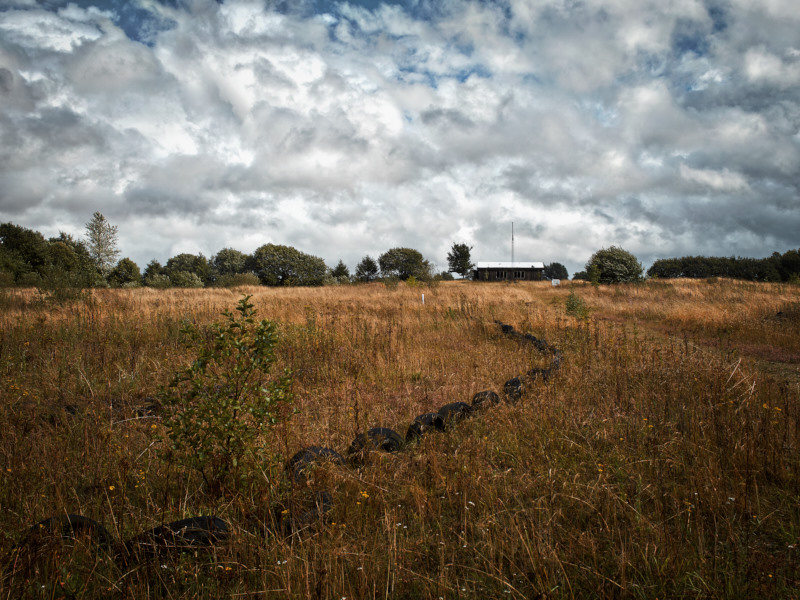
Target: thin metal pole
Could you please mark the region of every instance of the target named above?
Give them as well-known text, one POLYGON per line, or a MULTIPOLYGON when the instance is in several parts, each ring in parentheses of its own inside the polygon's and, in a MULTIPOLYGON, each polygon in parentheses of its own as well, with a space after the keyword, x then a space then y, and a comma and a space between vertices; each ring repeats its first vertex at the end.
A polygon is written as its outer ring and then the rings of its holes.
POLYGON ((513 274, 514 264, 514 225, 512 221, 511 236, 511 262, 512 272, 513 274))

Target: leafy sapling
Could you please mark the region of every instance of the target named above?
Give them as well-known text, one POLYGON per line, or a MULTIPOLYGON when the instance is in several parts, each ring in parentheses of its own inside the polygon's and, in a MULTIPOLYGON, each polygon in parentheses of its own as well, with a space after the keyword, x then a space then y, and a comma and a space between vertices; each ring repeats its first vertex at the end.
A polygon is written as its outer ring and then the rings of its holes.
POLYGON ((236 313, 223 311, 224 321, 213 323, 204 330, 185 320, 181 331, 187 348, 197 348, 197 355, 191 365, 177 372, 168 386, 160 394, 167 436, 163 458, 176 461, 199 472, 211 490, 218 493, 229 481, 245 474, 247 460, 253 458, 257 437, 288 414, 282 407, 292 402, 291 373, 287 370, 279 377, 270 377, 270 371, 275 361, 275 348, 278 342, 277 326, 274 322, 256 319, 256 311, 248 296, 244 296, 236 307, 236 313))

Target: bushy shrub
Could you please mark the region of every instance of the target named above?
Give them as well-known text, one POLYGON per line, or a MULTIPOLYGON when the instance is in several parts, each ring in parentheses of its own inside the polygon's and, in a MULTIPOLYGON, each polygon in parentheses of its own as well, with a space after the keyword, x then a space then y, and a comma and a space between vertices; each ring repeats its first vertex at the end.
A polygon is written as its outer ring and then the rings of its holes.
POLYGON ((566 302, 566 313, 580 319, 584 319, 588 317, 589 310, 585 300, 576 294, 573 289, 567 297, 566 302))
POLYGON ((177 461, 199 472, 212 491, 218 491, 236 476, 246 473, 243 463, 255 455, 255 442, 265 429, 279 420, 281 405, 291 401, 291 379, 288 371, 276 378, 270 378, 270 371, 275 360, 274 352, 278 339, 276 323, 265 320, 255 321, 256 311, 245 295, 236 306, 237 316, 227 310, 223 312, 224 321, 214 323, 202 331, 187 321, 181 329, 186 346, 197 350, 197 358, 187 367, 177 372, 167 388, 161 391, 160 399, 165 411, 164 423, 168 437, 168 448, 161 454, 165 459, 177 461))
POLYGON ((604 284, 640 281, 644 268, 633 254, 617 246, 597 250, 586 264, 586 270, 592 282, 604 284), (593 271, 597 275, 593 277, 593 271))

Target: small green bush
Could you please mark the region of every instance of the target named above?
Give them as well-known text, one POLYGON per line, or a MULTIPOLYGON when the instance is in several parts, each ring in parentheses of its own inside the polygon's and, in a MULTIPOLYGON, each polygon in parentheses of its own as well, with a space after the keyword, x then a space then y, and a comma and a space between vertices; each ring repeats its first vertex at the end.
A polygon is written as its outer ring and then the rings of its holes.
POLYGON ((566 313, 571 316, 581 319, 584 319, 588 317, 589 311, 588 307, 584 299, 576 294, 573 289, 568 295, 566 301, 566 313))
POLYGON ((280 405, 291 402, 291 377, 287 370, 279 377, 270 380, 269 373, 275 360, 274 349, 278 342, 277 325, 267 320, 255 321, 256 311, 249 301, 250 296, 244 296, 236 306, 237 315, 225 310, 223 322, 215 322, 203 331, 185 321, 182 330, 186 347, 197 349, 197 357, 190 366, 177 372, 169 386, 160 393, 161 404, 165 409, 164 423, 169 440, 168 447, 162 454, 163 458, 176 461, 199 472, 212 491, 217 492, 238 476, 247 475, 246 460, 255 456, 255 443, 258 436, 280 419, 280 405))

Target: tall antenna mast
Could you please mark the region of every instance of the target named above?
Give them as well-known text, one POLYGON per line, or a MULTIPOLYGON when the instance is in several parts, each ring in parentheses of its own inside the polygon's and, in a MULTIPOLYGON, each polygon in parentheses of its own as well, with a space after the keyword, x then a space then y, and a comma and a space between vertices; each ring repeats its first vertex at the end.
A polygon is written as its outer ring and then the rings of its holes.
POLYGON ((511 255, 512 269, 513 271, 514 257, 514 225, 512 221, 511 234, 511 255))

